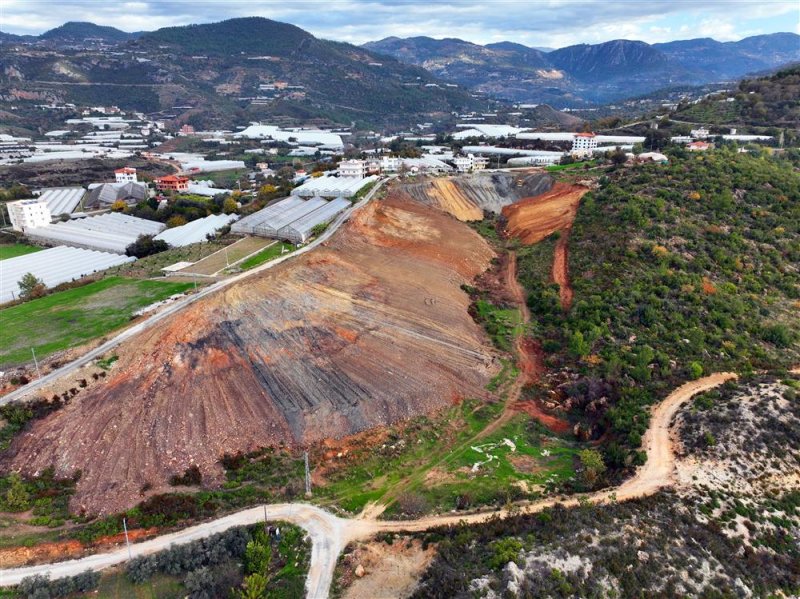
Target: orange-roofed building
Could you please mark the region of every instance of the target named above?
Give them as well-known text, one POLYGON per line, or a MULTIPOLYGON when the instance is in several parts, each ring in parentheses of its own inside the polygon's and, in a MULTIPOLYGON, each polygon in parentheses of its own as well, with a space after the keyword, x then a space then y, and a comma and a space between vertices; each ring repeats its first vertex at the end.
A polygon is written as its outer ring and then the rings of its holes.
POLYGON ((188 189, 188 185, 189 179, 186 177, 174 175, 170 175, 155 179, 156 188, 160 191, 184 191, 188 189))
POLYGON ((136 183, 138 182, 136 169, 131 167, 123 167, 125 168, 115 169, 115 178, 117 183, 127 183, 131 182, 136 183))
POLYGON ((597 141, 595 133, 577 133, 574 138, 571 152, 573 156, 582 157, 591 156, 597 147, 597 141))

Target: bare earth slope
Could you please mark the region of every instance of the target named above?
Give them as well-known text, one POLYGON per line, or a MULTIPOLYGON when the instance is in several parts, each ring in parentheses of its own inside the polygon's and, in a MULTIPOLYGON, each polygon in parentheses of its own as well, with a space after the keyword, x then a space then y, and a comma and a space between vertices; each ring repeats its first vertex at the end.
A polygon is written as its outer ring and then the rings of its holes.
POLYGON ((498 172, 488 173, 483 172, 455 177, 424 179, 418 183, 406 184, 403 188, 417 200, 425 204, 436 207, 451 214, 462 221, 473 221, 482 220, 484 210, 499 213, 504 207, 521 199, 547 192, 553 186, 553 180, 550 175, 540 172, 532 172, 517 174, 498 172))
POLYGON ((120 347, 118 360, 107 383, 39 422, 14 442, 3 465, 32 474, 53 464, 59 476, 82 470, 72 508, 92 512, 111 512, 137 503, 145 483, 164 491, 167 477, 197 463, 207 480, 220 480, 218 461, 223 452, 246 451, 275 442, 300 443, 344 435, 439 408, 466 396, 479 396, 496 368, 494 355, 483 334, 467 313, 469 298, 459 287, 487 268, 494 253, 478 235, 449 216, 399 195, 363 208, 325 247, 202 301, 120 347))

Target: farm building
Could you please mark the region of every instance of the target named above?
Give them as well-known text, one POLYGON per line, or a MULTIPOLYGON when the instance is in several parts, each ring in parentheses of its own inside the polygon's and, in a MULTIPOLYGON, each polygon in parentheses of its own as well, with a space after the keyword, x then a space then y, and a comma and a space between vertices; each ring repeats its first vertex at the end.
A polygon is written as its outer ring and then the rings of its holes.
POLYGON ((252 214, 245 216, 232 225, 231 231, 238 234, 253 234, 256 226, 295 206, 300 205, 304 201, 296 197, 289 197, 278 201, 252 214))
POLYGON ((73 220, 30 229, 25 233, 29 238, 38 243, 53 245, 63 245, 124 254, 128 245, 134 242, 141 235, 156 235, 165 229, 165 224, 116 213, 106 213, 98 216, 73 220))
POLYGON ((172 247, 181 247, 195 243, 203 242, 207 240, 207 235, 215 233, 219 229, 229 224, 238 217, 235 215, 221 215, 211 215, 188 223, 184 225, 164 230, 154 238, 162 240, 172 247))
POLYGON ((39 191, 38 199, 45 201, 52 216, 57 216, 63 214, 71 214, 78 206, 86 193, 83 187, 58 187, 54 188, 46 188, 39 191))
POLYGON ((313 230, 316 226, 329 223, 339 214, 351 205, 350 201, 342 198, 337 198, 283 227, 277 231, 277 236, 282 239, 295 243, 305 243, 312 234, 313 230))
POLYGON ((19 282, 25 274, 30 273, 42 280, 48 288, 67 282, 122 264, 134 261, 134 258, 109 253, 71 247, 61 246, 0 261, 0 303, 11 301, 19 295, 19 282))
POLYGON ((148 194, 146 186, 141 183, 134 183, 130 182, 125 184, 111 183, 104 183, 92 188, 85 204, 87 208, 106 208, 112 205, 117 201, 121 200, 127 203, 137 203, 145 199, 148 194))
POLYGON ((345 198, 352 197, 365 186, 377 180, 377 176, 371 176, 366 178, 338 177, 326 177, 312 178, 296 188, 290 193, 302 197, 325 197, 330 198, 343 197, 345 198))
POLYGON ((273 238, 278 236, 278 230, 325 205, 326 201, 319 197, 315 197, 304 202, 287 210, 283 211, 254 227, 254 234, 260 236, 273 238))

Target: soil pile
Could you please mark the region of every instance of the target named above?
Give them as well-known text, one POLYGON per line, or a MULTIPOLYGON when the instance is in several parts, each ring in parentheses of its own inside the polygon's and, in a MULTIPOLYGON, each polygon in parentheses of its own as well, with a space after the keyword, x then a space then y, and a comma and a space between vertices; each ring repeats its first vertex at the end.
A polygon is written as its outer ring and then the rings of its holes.
POLYGON ((403 189, 419 201, 449 213, 463 221, 475 221, 482 220, 484 211, 499 213, 503 207, 528 197, 544 193, 552 187, 554 181, 549 174, 538 172, 520 174, 504 173, 479 173, 447 178, 434 178, 404 185, 403 189))
POLYGON ((14 441, 3 466, 33 474, 53 464, 58 476, 82 470, 72 508, 108 514, 141 501, 141 489, 153 487, 150 493, 167 491, 167 478, 197 463, 206 482, 221 482, 220 458, 224 452, 248 451, 271 444, 302 443, 346 435, 438 409, 467 396, 480 396, 497 367, 494 354, 484 334, 468 315, 469 297, 459 288, 487 268, 494 253, 479 235, 447 215, 419 204, 399 193, 363 209, 325 246, 203 300, 118 348, 119 359, 106 382, 59 411, 39 421, 14 441))

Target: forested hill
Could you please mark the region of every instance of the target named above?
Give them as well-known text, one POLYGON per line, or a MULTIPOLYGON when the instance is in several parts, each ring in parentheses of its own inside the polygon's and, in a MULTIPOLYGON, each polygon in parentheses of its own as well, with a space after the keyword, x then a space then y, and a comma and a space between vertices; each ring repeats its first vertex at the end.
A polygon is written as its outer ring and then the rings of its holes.
POLYGON ((732 124, 793 129, 800 129, 800 62, 790 67, 783 69, 771 76, 741 81, 735 91, 713 95, 696 104, 680 106, 674 114, 674 118, 714 124, 732 124))
POLYGON ((716 371, 748 372, 789 366, 800 362, 800 244, 800 155, 795 150, 776 157, 737 153, 734 147, 698 155, 674 148, 668 165, 653 164, 613 169, 599 179, 600 188, 584 196, 569 239, 569 270, 575 297, 571 311, 564 313, 549 274, 555 239, 519 251, 520 279, 530 294, 528 302, 537 323, 535 335, 551 355, 551 364, 567 372, 562 390, 592 436, 605 438, 605 461, 612 470, 634 465, 641 456, 636 453, 647 425, 647 407, 683 382, 716 371))
POLYGON ((193 117, 209 126, 231 126, 252 120, 282 116, 302 121, 317 118, 349 125, 353 121, 367 125, 419 123, 418 119, 479 106, 465 90, 444 84, 422 68, 411 66, 352 45, 321 40, 295 26, 262 18, 241 18, 218 23, 161 29, 117 46, 114 53, 63 50, 59 53, 32 48, 22 52, 6 52, 0 60, 0 96, 92 103, 110 104, 147 111, 183 106, 194 106, 193 117), (290 86, 290 91, 273 101, 253 105, 246 99, 265 95, 260 86, 277 82, 290 86), (80 81, 80 86, 68 85, 80 81))

